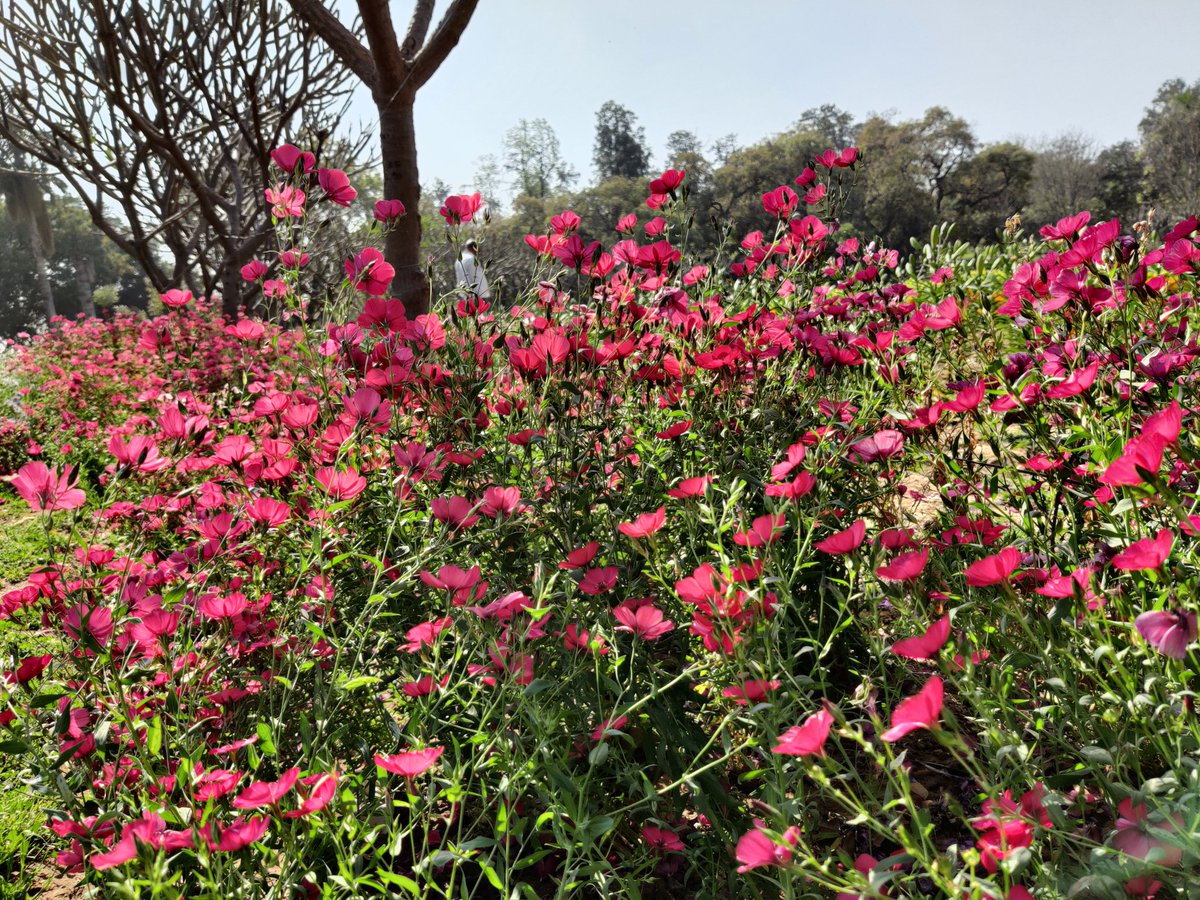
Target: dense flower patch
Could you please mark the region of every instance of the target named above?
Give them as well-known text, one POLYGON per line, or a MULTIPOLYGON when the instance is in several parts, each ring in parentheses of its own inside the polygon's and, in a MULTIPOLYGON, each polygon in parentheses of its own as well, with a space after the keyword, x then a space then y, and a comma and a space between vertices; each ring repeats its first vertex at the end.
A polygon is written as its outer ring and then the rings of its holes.
MULTIPOLYGON (((1080 215, 988 254, 941 242, 901 269, 898 254, 837 234, 836 213, 861 159, 833 150, 762 201, 780 222, 775 234, 747 234, 720 260, 687 259, 686 173, 669 171, 649 184, 649 224, 625 216, 612 247, 584 241, 569 210, 528 242, 545 275, 510 314, 466 296, 412 322, 388 295, 391 267, 367 250, 346 260, 343 300, 362 311, 306 327, 222 321, 179 291, 163 318, 63 325, 21 355, 31 454, 11 487, 73 540, 0 602, 1 613, 43 636, 45 653, 5 663, 2 752, 20 754, 33 782, 55 796, 60 865, 125 896, 640 896, 660 885, 695 896, 1122 896, 1178 893, 1200 856, 1196 648, 1195 339, 1189 326, 1200 263, 1194 218, 1158 237, 1080 215)), ((312 171, 299 151, 276 156, 287 178, 268 192, 283 246, 244 272, 299 320, 311 317, 302 228, 309 204, 356 199, 342 173, 312 171)), ((442 212, 454 237, 478 209, 478 195, 450 198, 442 212)), ((404 210, 381 204, 375 220, 385 228, 404 210)))

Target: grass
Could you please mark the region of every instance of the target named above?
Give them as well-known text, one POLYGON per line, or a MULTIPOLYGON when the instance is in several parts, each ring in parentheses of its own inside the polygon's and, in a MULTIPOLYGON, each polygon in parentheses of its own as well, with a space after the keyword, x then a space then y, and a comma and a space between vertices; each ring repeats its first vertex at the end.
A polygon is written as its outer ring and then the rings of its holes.
MULTIPOLYGON (((42 824, 47 801, 24 782, 21 769, 14 757, 0 753, 0 899, 27 897, 34 880, 33 864, 39 860, 46 844, 42 824)), ((40 520, 25 505, 8 496, 0 507, 0 561, 0 591, 9 589, 24 582, 30 571, 44 558, 45 536, 40 520)), ((44 641, 10 621, 0 621, 0 668, 8 669, 11 663, 44 650, 44 641)))

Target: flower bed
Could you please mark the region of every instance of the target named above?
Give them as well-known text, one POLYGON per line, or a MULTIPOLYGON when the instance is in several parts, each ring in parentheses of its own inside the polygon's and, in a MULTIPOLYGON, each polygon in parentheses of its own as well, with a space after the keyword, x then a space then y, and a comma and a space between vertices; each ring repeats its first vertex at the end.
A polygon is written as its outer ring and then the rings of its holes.
MULTIPOLYGON (((53 797, 59 863, 117 896, 646 896, 662 890, 689 896, 1116 896, 1180 892, 1199 857, 1196 680, 1195 339, 1189 326, 1200 260, 1194 218, 1160 238, 1079 216, 985 252, 941 241, 900 269, 898 254, 836 234, 836 213, 861 159, 831 150, 796 180, 763 196, 777 233, 748 235, 719 260, 687 259, 686 176, 670 171, 650 184, 653 239, 587 243, 567 212, 529 243, 546 277, 505 314, 467 296, 412 322, 386 293, 386 263, 365 252, 347 261, 342 303, 367 294, 360 316, 306 327, 223 321, 179 291, 167 316, 63 326, 26 347, 19 362, 32 452, 12 487, 71 541, 0 602, 0 611, 44 639, 45 651, 7 666, 1 751, 19 755, 31 782, 53 797)), ((244 273, 299 320, 310 318, 303 226, 320 203, 354 199, 345 178, 307 173, 299 155, 271 195, 282 247, 244 273)), ((443 210, 456 240, 476 206, 466 196, 443 210)), ((381 205, 380 228, 403 211, 381 205)))

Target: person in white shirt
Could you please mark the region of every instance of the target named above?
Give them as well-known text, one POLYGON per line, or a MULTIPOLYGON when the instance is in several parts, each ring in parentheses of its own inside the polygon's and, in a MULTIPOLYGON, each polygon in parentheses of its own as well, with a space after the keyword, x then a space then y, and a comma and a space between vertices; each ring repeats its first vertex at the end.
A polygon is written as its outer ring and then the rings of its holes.
POLYGON ((478 245, 476 239, 472 238, 466 241, 460 259, 455 262, 456 287, 460 290, 465 291, 488 301, 492 301, 492 293, 485 274, 483 266, 478 259, 478 245))

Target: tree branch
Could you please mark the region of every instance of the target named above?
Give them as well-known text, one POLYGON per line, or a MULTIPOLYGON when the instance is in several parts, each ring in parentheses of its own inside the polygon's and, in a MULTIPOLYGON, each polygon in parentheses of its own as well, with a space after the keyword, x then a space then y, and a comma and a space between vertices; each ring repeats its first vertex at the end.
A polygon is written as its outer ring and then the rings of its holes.
POLYGON ((377 74, 371 51, 364 47, 350 30, 319 0, 287 0, 293 10, 318 33, 320 37, 351 71, 372 91, 376 90, 377 74))
POLYGON ((388 0, 358 0, 358 5, 369 47, 374 60, 376 81, 373 92, 385 96, 393 94, 403 83, 408 72, 408 65, 401 55, 392 19, 388 0))
POLYGON ((405 61, 412 61, 425 42, 432 20, 435 4, 434 0, 416 0, 413 13, 403 42, 400 48, 400 55, 405 61))
POLYGON ((454 0, 444 15, 435 32, 429 41, 416 57, 411 68, 412 87, 413 91, 419 90, 430 78, 456 45, 470 20, 480 0, 454 0))

